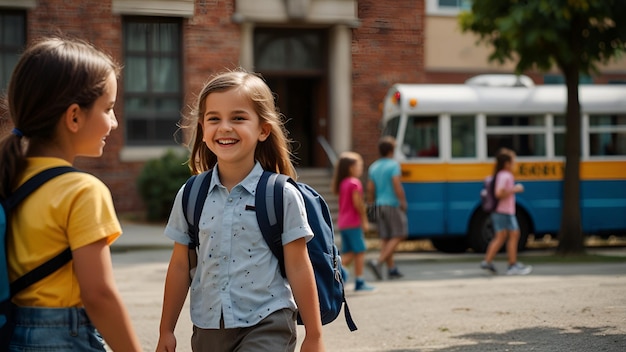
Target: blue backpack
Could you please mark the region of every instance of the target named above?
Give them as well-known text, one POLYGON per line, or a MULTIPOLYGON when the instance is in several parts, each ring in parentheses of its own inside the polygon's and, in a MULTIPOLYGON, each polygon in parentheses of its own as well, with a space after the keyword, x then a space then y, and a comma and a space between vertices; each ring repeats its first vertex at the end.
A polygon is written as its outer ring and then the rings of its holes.
POLYGON ((51 274, 71 260, 72 256, 71 250, 69 247, 60 253, 13 282, 9 282, 8 267, 8 262, 6 252, 6 244, 11 210, 15 208, 18 204, 39 187, 49 180, 55 177, 65 173, 78 170, 66 166, 47 169, 37 174, 28 180, 22 185, 12 194, 8 198, 0 200, 0 252, 3 256, 0 260, 0 345, 3 351, 9 345, 14 326, 12 322, 13 305, 11 299, 15 294, 51 274))
MULTIPOLYGON (((308 223, 314 234, 314 238, 307 243, 307 248, 314 272, 317 286, 322 324, 327 324, 335 320, 339 314, 343 305, 345 318, 350 331, 356 331, 357 327, 352 318, 345 297, 344 284, 342 276, 341 259, 334 241, 334 234, 332 221, 328 205, 320 195, 312 188, 305 184, 296 182, 286 175, 264 171, 257 186, 255 198, 255 210, 258 223, 264 238, 271 250, 278 260, 282 277, 286 276, 281 235, 283 231, 283 192, 286 182, 293 184, 301 193, 305 203, 308 223)), ((196 249, 199 245, 198 232, 198 224, 203 205, 208 193, 212 173, 212 169, 201 174, 192 176, 186 183, 183 195, 183 209, 189 228, 190 242, 189 246, 190 260, 190 268, 194 268, 197 262, 196 249)), ((298 324, 302 325, 301 319, 298 314, 298 324)))
POLYGON ((495 183, 496 177, 489 176, 484 179, 483 183, 483 187, 480 193, 481 199, 481 207, 486 213, 490 213, 494 212, 497 207, 499 201, 495 194, 495 183))

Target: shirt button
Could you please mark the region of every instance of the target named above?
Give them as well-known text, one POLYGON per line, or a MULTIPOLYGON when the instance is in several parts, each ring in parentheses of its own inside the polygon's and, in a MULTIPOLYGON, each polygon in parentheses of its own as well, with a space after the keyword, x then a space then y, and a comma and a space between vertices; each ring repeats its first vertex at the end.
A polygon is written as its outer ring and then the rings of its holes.
POLYGON ((232 198, 228 198, 228 202, 232 202, 234 200, 232 198))
POLYGON ((223 259, 226 260, 227 260, 227 256, 224 256, 223 259))

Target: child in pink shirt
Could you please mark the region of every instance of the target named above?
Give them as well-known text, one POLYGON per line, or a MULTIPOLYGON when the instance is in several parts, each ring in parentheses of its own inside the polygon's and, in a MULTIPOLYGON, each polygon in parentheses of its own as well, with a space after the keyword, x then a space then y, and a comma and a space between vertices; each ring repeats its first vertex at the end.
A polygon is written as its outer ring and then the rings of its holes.
POLYGON ((355 291, 370 291, 375 288, 366 283, 363 278, 363 271, 366 247, 364 237, 364 233, 368 231, 369 224, 367 219, 363 197, 363 187, 359 178, 363 172, 363 162, 362 158, 358 153, 350 152, 343 152, 340 157, 335 168, 332 185, 333 192, 339 196, 339 205, 338 226, 340 230, 342 242, 342 262, 347 266, 354 261, 355 291))
POLYGON ((481 264, 481 268, 489 271, 495 274, 497 271, 492 262, 497 253, 506 241, 506 248, 508 259, 508 264, 507 275, 528 275, 532 270, 532 266, 526 266, 517 261, 517 250, 520 234, 519 226, 515 214, 515 209, 516 205, 515 194, 523 192, 525 188, 520 184, 515 184, 513 172, 516 155, 514 151, 506 148, 501 148, 496 156, 496 161, 493 179, 495 183, 495 189, 494 194, 498 200, 498 204, 495 210, 491 215, 491 219, 493 225, 494 237, 488 245, 485 257, 481 264))

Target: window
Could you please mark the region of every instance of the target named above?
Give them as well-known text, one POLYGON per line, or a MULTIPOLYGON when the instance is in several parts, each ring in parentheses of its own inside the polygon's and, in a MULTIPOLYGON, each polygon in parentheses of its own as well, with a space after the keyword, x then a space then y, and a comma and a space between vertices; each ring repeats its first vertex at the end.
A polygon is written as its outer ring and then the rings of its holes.
POLYGON ((0 10, 0 91, 6 91, 10 77, 24 47, 26 42, 25 11, 4 11, 0 10))
POLYGON ((472 0, 427 0, 426 5, 426 11, 428 15, 447 15, 454 16, 458 15, 460 11, 467 10, 471 10, 472 0))
POLYGON ((518 156, 524 157, 541 156, 546 156, 545 116, 541 115, 535 116, 487 116, 487 155, 492 158, 502 146, 514 150, 518 156))
POLYGON ((394 116, 389 120, 384 128, 382 135, 385 136, 391 136, 395 138, 396 138, 398 131, 400 119, 400 116, 394 116))
POLYGON ((452 158, 476 157, 475 116, 451 116, 451 154, 452 158))
POLYGON ((254 40, 255 66, 257 70, 266 72, 271 71, 297 70, 303 72, 318 72, 324 68, 324 42, 322 32, 313 30, 297 30, 265 29, 261 28, 256 30, 254 40))
POLYGON ((591 115, 589 118, 589 156, 603 156, 626 155, 626 115, 591 115))
MULTIPOLYGON (((545 75, 544 76, 544 84, 565 84, 565 79, 563 75, 553 74, 547 74, 545 75)), ((579 84, 593 84, 593 78, 590 76, 586 74, 581 73, 579 77, 579 84)))
POLYGON ((133 18, 125 18, 123 27, 124 45, 124 113, 126 125, 126 145, 140 146, 171 145, 175 144, 174 134, 176 133, 182 107, 182 86, 181 73, 182 53, 180 45, 182 41, 181 34, 181 20, 162 17, 156 18, 133 18))
POLYGON ((438 127, 438 117, 436 116, 431 117, 415 116, 410 116, 408 120, 402 149, 404 154, 408 157, 439 157, 438 127))

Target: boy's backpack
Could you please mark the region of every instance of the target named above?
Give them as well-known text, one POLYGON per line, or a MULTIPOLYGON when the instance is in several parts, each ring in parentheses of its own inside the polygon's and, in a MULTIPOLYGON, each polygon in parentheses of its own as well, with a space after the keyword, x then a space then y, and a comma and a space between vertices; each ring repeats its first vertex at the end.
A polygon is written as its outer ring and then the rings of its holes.
MULTIPOLYGON (((314 238, 307 242, 307 248, 315 276, 320 306, 322 324, 327 324, 335 320, 343 305, 345 318, 350 331, 355 331, 357 328, 352 318, 345 298, 344 285, 341 270, 341 259, 334 241, 334 233, 332 221, 328 206, 324 199, 312 188, 305 184, 296 182, 288 176, 271 172, 264 171, 257 186, 255 198, 255 209, 258 223, 264 238, 273 253, 278 259, 282 276, 286 277, 281 236, 283 229, 283 192, 286 182, 290 182, 299 190, 303 197, 306 209, 308 222, 314 234, 314 238)), ((192 176, 186 183, 183 195, 183 208, 189 227, 189 233, 191 240, 189 245, 190 261, 190 268, 195 267, 197 261, 195 250, 199 244, 198 235, 198 225, 200 216, 208 191, 212 174, 212 169, 201 174, 192 176)), ((298 324, 303 324, 298 314, 298 324)))
POLYGON ((495 177, 489 176, 484 179, 483 183, 483 187, 480 193, 481 199, 481 206, 483 210, 488 213, 494 212, 498 204, 498 200, 495 195, 495 177))
POLYGON ((9 282, 8 267, 8 261, 6 253, 6 248, 7 234, 9 230, 10 214, 15 207, 30 194, 50 179, 65 173, 78 170, 68 166, 47 169, 37 174, 28 180, 22 185, 6 199, 0 199, 0 252, 3 256, 0 260, 0 345, 3 351, 8 348, 13 330, 13 325, 11 320, 14 307, 10 299, 17 293, 54 272, 71 260, 72 256, 71 250, 69 247, 59 254, 19 278, 13 282, 9 282))

